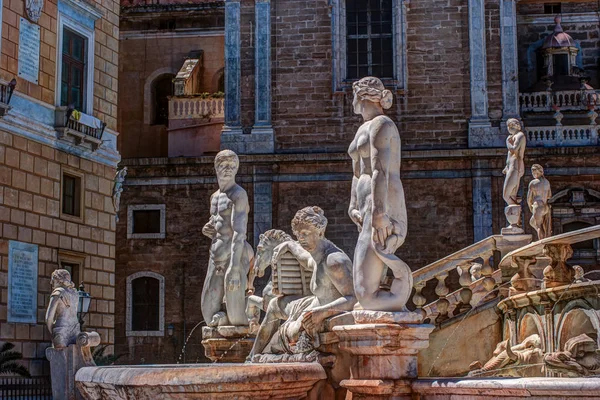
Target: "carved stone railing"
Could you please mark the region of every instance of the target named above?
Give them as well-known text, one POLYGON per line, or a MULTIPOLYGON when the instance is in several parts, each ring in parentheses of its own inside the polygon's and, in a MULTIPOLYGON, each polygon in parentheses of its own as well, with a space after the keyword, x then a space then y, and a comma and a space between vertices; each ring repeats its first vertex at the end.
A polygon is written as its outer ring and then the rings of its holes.
POLYGON ((502 271, 503 280, 507 282, 510 278, 511 286, 509 296, 547 288, 570 284, 583 277, 577 275, 583 271, 579 266, 580 272, 566 262, 573 256, 572 244, 600 238, 600 224, 582 229, 546 238, 529 244, 512 251, 502 258, 499 267, 502 271))
POLYGON ((204 98, 197 96, 191 96, 189 97, 172 97, 169 101, 169 120, 178 119, 191 119, 224 118, 224 98, 204 98))
POLYGON ((69 137, 73 138, 76 145, 83 143, 89 143, 93 151, 97 150, 102 142, 102 137, 107 123, 101 121, 96 118, 65 106, 56 107, 55 116, 55 128, 59 139, 69 137))
POLYGON ((600 109, 600 91, 592 90, 570 90, 568 91, 548 91, 525 93, 519 93, 519 100, 522 112, 546 112, 551 111, 558 106, 561 111, 567 111, 593 109, 600 109))
POLYGON ((415 310, 421 314, 425 320, 435 321, 438 325, 453 316, 469 311, 483 300, 491 299, 497 295, 493 292, 496 285, 502 279, 499 270, 495 269, 493 265, 498 263, 503 255, 525 245, 531 241, 531 235, 494 235, 443 258, 418 270, 413 272, 414 287, 415 291, 412 298, 415 310))
POLYGON ((527 144, 531 147, 548 147, 571 146, 577 146, 598 145, 598 131, 599 127, 596 125, 578 125, 576 126, 553 126, 531 127, 525 127, 525 132, 527 136, 527 144))

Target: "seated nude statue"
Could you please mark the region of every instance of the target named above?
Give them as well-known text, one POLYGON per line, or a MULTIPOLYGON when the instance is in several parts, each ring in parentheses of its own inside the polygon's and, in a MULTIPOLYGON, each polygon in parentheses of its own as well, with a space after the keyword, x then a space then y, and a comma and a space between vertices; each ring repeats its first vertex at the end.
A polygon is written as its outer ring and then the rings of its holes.
POLYGON ((273 253, 272 265, 276 265, 280 257, 288 251, 295 257, 303 268, 312 272, 310 288, 313 295, 305 297, 295 296, 282 296, 272 299, 267 308, 266 315, 260 327, 252 350, 248 358, 252 360, 255 355, 263 353, 272 340, 273 336, 278 333, 276 346, 270 346, 267 352, 277 352, 294 353, 294 347, 302 333, 314 338, 325 319, 351 310, 356 302, 353 289, 352 276, 352 263, 347 255, 324 236, 327 220, 321 207, 307 207, 297 212, 292 222, 293 232, 299 242, 287 241, 277 246, 273 253), (280 321, 286 321, 282 326, 280 321))
POLYGON ((53 347, 56 348, 65 348, 77 342, 77 337, 80 332, 80 327, 77 314, 78 310, 79 294, 75 288, 68 271, 64 269, 58 269, 53 272, 51 276, 51 281, 52 291, 45 318, 46 326, 51 334, 53 347))
POLYGON ((534 164, 531 168, 532 174, 534 178, 529 185, 527 200, 532 216, 530 220, 530 224, 536 231, 538 235, 538 241, 551 236, 551 222, 550 207, 548 203, 552 195, 549 181, 545 177, 543 167, 538 164, 534 164))
POLYGON ((215 156, 215 167, 219 189, 211 196, 210 219, 203 228, 203 234, 212 239, 209 263, 201 298, 201 307, 203 316, 208 326, 221 326, 225 325, 248 326, 248 319, 245 312, 245 294, 248 274, 250 263, 253 257, 253 251, 251 247, 246 241, 246 235, 249 207, 247 192, 234 181, 239 165, 239 160, 236 154, 230 150, 223 150, 215 156), (222 305, 224 301, 226 305, 226 312, 222 305))

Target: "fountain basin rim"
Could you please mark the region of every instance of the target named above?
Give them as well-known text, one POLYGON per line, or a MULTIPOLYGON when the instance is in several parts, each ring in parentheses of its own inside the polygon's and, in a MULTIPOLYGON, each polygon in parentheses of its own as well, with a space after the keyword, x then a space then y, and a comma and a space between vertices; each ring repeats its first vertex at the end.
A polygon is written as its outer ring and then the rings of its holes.
POLYGON ((81 368, 77 373, 75 379, 80 384, 108 384, 118 386, 166 386, 173 385, 186 386, 191 385, 196 386, 220 384, 234 385, 253 383, 268 383, 272 384, 296 382, 315 382, 326 378, 326 374, 322 366, 318 363, 287 363, 241 364, 198 364, 132 365, 89 367, 81 368))

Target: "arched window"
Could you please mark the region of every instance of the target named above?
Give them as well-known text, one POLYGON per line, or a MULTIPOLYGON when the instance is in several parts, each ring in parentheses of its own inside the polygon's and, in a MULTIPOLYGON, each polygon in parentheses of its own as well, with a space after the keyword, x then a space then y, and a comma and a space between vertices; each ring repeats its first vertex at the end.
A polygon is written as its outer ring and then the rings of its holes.
POLYGON ((225 77, 224 73, 219 77, 218 82, 218 86, 217 91, 220 92, 224 92, 225 88, 225 77))
POLYGON ((127 277, 127 312, 126 314, 127 336, 164 336, 164 276, 153 272, 146 271, 136 273, 127 277))
POLYGON ((170 74, 159 76, 152 84, 152 105, 154 106, 152 125, 168 125, 169 109, 168 110, 169 103, 169 97, 173 95, 173 80, 174 76, 170 74))

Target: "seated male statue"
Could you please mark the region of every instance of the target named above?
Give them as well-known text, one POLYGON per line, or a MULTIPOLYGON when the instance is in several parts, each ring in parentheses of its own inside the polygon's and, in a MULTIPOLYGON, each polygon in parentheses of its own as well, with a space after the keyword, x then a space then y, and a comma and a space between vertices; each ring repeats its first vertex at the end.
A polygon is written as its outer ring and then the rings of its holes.
POLYGON ((289 252, 297 259, 301 266, 312 273, 310 285, 311 296, 304 297, 296 296, 281 296, 271 300, 267 308, 266 315, 260 327, 253 347, 248 359, 252 360, 254 356, 263 353, 283 353, 292 354, 310 350, 303 346, 297 346, 302 338, 314 341, 322 327, 322 322, 328 318, 352 310, 356 302, 353 286, 352 273, 352 262, 346 254, 324 236, 327 220, 322 209, 318 207, 307 207, 297 212, 292 222, 292 230, 298 241, 286 241, 277 246, 273 252, 272 265, 276 265, 283 254, 289 252))
POLYGON ((77 342, 77 337, 80 332, 80 325, 77 315, 78 309, 79 295, 68 271, 64 269, 56 269, 51 276, 51 283, 52 291, 45 318, 46 325, 52 337, 52 344, 54 348, 65 348, 77 342))
POLYGON ((246 241, 249 206, 247 192, 234 181, 239 165, 239 160, 236 154, 230 150, 223 150, 217 154, 214 161, 219 189, 211 196, 210 219, 204 226, 202 231, 204 235, 212 239, 209 263, 201 297, 201 311, 208 326, 220 326, 225 325, 248 326, 248 319, 245 312, 246 306, 245 294, 246 290, 248 270, 253 257, 253 249, 246 241), (223 301, 226 305, 226 312, 223 307, 223 301))

